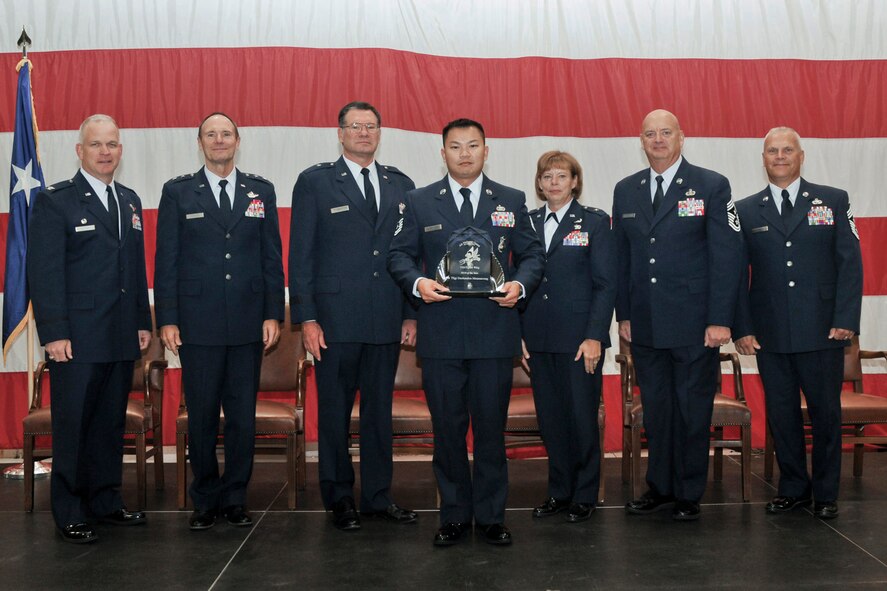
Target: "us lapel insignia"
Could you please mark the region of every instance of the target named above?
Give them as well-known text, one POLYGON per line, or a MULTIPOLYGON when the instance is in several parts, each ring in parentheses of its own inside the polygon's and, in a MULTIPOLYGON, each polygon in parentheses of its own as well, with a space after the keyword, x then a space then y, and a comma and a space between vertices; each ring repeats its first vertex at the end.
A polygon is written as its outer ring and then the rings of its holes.
POLYGON ((691 188, 684 194, 689 197, 695 196, 696 192, 691 188))
POLYGON ((204 188, 205 186, 205 184, 201 184, 197 187, 200 188, 204 188))
POLYGON ((485 192, 488 196, 491 196, 493 194, 491 190, 490 189, 486 189, 485 192))
POLYGON ((388 179, 387 175, 382 175, 382 178, 387 181, 388 179))
POLYGON ((809 195, 810 194, 806 191, 802 193, 803 198, 804 197, 808 197, 809 195))
POLYGON ((340 176, 344 177, 347 176, 348 173, 346 172, 342 172, 340 176))
POLYGON ((439 193, 441 195, 442 195, 446 194, 447 190, 445 189, 441 189, 439 193))
POLYGON ((86 192, 84 196, 88 196, 87 197, 92 195, 92 193, 90 192, 86 192))
POLYGON ((81 224, 85 224, 87 223, 87 219, 86 218, 82 218, 80 222, 81 224))
POLYGON ((681 178, 677 178, 675 182, 679 185, 682 185, 683 181, 683 179, 681 178))
POLYGON ((765 195, 762 200, 764 202, 768 202, 769 200, 769 196, 765 195))
POLYGON ((645 185, 646 183, 646 179, 644 178, 645 179, 641 179, 641 185, 645 185))

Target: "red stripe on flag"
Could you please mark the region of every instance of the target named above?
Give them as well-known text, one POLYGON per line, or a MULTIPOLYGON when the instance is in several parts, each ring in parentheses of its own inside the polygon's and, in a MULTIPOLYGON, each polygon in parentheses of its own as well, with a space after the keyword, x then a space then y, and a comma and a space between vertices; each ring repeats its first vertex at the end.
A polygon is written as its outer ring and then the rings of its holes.
POLYGON ((884 246, 884 241, 887 236, 887 217, 875 217, 871 218, 859 218, 855 220, 859 231, 863 265, 864 287, 864 295, 876 296, 887 295, 887 255, 884 246))
MULTIPOLYGON (((453 58, 386 49, 326 49, 279 47, 102 50, 32 53, 39 66, 33 74, 33 86, 43 130, 76 129, 85 117, 98 111, 113 114, 124 128, 195 127, 208 112, 226 110, 243 126, 287 126, 332 127, 338 107, 352 100, 368 100, 381 109, 386 126, 425 132, 439 132, 445 122, 464 115, 481 121, 492 137, 560 136, 597 137, 627 137, 637 135, 643 115, 654 108, 668 108, 678 115, 688 136, 761 138, 775 124, 789 125, 799 129, 804 137, 887 137, 887 118, 883 117, 883 105, 887 103, 887 60, 821 61, 777 59, 758 60, 672 59, 453 58)), ((11 131, 15 77, 0 79, 0 131, 11 131)), ((13 63, 15 54, 0 54, 13 63)))

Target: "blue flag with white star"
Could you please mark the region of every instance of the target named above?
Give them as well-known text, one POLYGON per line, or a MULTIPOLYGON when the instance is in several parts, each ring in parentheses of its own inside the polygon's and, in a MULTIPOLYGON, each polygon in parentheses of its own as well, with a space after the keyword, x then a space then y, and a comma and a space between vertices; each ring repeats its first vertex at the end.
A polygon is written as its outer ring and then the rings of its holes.
POLYGON ((28 321, 27 314, 29 306, 26 271, 27 237, 30 199, 45 186, 43 174, 38 158, 36 143, 37 130, 35 125, 30 81, 30 61, 24 58, 18 65, 19 75, 17 89, 15 123, 11 163, 9 219, 6 246, 6 262, 4 282, 2 333, 3 354, 5 362, 8 351, 16 337, 25 329, 28 321))

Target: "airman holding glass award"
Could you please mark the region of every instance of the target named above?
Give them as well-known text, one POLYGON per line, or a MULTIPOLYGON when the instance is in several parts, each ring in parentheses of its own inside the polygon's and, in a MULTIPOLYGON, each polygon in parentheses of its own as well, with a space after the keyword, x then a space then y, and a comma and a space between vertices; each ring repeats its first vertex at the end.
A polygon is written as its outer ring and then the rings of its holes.
POLYGON ((476 532, 489 544, 510 545, 512 535, 504 523, 507 488, 507 469, 503 435, 512 383, 513 359, 520 354, 520 323, 515 303, 530 293, 540 281, 544 264, 544 249, 530 223, 524 193, 492 181, 481 173, 488 153, 481 124, 462 118, 444 127, 442 155, 449 171, 446 178, 406 194, 403 225, 396 228, 387 264, 393 278, 418 306, 417 354, 422 360, 423 386, 434 426, 434 469, 440 493, 440 527, 433 541, 436 546, 456 545, 476 524, 476 532), (474 472, 468 463, 466 435, 470 423, 474 437, 474 472))

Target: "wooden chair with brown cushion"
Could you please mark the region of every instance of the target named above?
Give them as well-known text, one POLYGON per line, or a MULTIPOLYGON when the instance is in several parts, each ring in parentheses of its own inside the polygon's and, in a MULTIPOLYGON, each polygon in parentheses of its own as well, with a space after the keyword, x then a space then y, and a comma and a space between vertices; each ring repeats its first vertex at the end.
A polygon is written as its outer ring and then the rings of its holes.
MULTIPOLYGON (((430 412, 424 398, 417 395, 397 396, 398 391, 416 393, 423 391, 421 365, 413 347, 401 347, 394 387, 395 394, 392 403, 392 432, 394 444, 402 451, 414 451, 420 453, 431 451, 433 442, 433 431, 430 412)), ((359 433, 360 415, 359 400, 356 400, 351 415, 349 429, 349 445, 354 448, 359 445, 359 433)))
MULTIPOLYGON (((748 502, 751 494, 751 412, 746 403, 738 353, 720 353, 720 363, 729 362, 733 376, 733 396, 724 395, 722 385, 722 375, 719 371, 712 417, 712 438, 711 445, 714 449, 713 476, 716 481, 721 481, 723 472, 723 448, 740 450, 742 500, 748 502), (739 427, 739 439, 725 438, 724 427, 739 427)), ((623 409, 623 430, 622 475, 624 483, 629 483, 632 498, 640 497, 642 481, 640 472, 643 422, 643 408, 640 395, 636 387, 636 375, 633 361, 627 344, 623 339, 620 344, 621 353, 615 357, 620 369, 623 409)))
MULTIPOLYGON (((878 424, 887 425, 887 398, 865 393, 863 382, 862 359, 882 359, 887 361, 887 351, 860 351, 858 336, 854 336, 849 346, 845 347, 844 358, 844 382, 850 382, 854 386, 852 391, 843 390, 841 394, 841 419, 843 436, 842 444, 853 444, 853 475, 860 478, 863 474, 863 461, 866 444, 887 444, 887 435, 866 435, 865 430, 867 425, 878 424)), ((773 474, 774 455, 775 451, 771 433, 768 425, 766 433, 765 454, 765 478, 771 481, 773 474)), ((806 402, 802 394, 800 399, 803 420, 805 428, 809 429, 811 425, 806 402)))
MULTIPOLYGON (((263 392, 287 393, 289 401, 258 399, 256 407, 256 453, 284 454, 286 458, 288 508, 293 511, 297 505, 297 491, 305 489, 306 471, 304 412, 306 354, 302 343, 301 330, 290 325, 288 309, 285 322, 281 329, 280 339, 277 346, 263 356, 259 385, 259 395, 263 392)), ((187 457, 188 415, 183 392, 176 424, 177 494, 179 509, 185 509, 187 505, 187 457)), ((222 412, 219 426, 220 440, 224 430, 224 415, 222 412)))
MULTIPOLYGON (((141 360, 134 364, 132 390, 137 396, 131 396, 127 406, 125 424, 124 453, 136 455, 136 464, 138 507, 143 508, 147 505, 146 468, 147 458, 153 458, 155 487, 158 491, 164 488, 162 433, 162 411, 164 384, 164 373, 167 363, 163 358, 162 346, 158 338, 153 338, 147 350, 143 352, 141 360)), ((46 362, 39 362, 34 375, 34 396, 28 414, 23 420, 24 507, 26 511, 32 511, 34 502, 34 461, 51 457, 51 448, 35 448, 36 436, 52 436, 51 407, 43 405, 43 391, 48 389, 48 384, 44 384, 44 378, 50 374, 46 362)))

